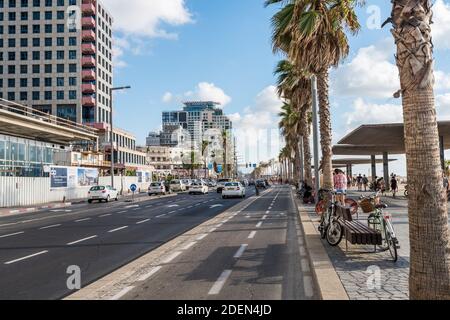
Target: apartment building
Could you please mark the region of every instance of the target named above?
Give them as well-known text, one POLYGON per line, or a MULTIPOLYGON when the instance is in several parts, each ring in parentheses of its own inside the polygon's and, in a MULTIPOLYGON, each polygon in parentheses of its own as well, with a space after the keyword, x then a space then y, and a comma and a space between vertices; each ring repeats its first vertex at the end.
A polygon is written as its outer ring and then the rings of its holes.
POLYGON ((23 104, 44 112, 79 123, 94 125, 109 123, 111 106, 110 92, 113 82, 112 57, 112 17, 98 0, 0 0, 0 97, 23 104))

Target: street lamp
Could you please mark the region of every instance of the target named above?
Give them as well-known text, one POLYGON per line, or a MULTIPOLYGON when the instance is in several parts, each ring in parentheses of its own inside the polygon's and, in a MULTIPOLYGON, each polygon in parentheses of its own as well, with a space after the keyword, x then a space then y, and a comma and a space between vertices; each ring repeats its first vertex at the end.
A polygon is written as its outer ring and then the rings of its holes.
POLYGON ((114 151, 113 130, 113 91, 131 89, 131 86, 124 86, 120 87, 110 88, 110 102, 111 106, 110 115, 110 130, 111 150, 111 187, 114 188, 114 151))

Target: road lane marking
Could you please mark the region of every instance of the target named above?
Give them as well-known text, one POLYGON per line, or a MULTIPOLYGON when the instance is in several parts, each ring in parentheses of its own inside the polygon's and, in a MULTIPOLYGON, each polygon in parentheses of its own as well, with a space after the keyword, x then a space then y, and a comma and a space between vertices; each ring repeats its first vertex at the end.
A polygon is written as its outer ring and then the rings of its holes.
POLYGON ((52 225, 40 228, 39 230, 43 230, 47 229, 54 228, 61 226, 61 224, 55 224, 57 225, 52 225))
POLYGON ((166 216, 166 214, 163 214, 156 216, 156 218, 160 218, 166 216))
POLYGON ((304 276, 303 279, 304 284, 304 288, 305 296, 309 298, 313 297, 313 291, 312 278, 309 276, 304 276))
POLYGON ((209 235, 206 233, 201 235, 195 240, 199 241, 202 240, 207 236, 209 235))
POLYGON ((268 215, 264 215, 262 218, 262 220, 266 220, 267 216, 268 215))
POLYGON ((96 238, 98 236, 96 235, 89 237, 75 241, 67 244, 69 246, 82 242, 92 239, 96 238))
POLYGON ((197 242, 193 241, 189 243, 180 250, 184 250, 182 251, 187 250, 196 244, 196 243, 197 242))
POLYGON ((306 256, 306 251, 304 246, 300 246, 299 248, 300 252, 301 257, 302 256, 306 256))
POLYGON ((118 300, 124 296, 132 290, 134 289, 134 286, 129 286, 125 288, 118 293, 110 299, 113 300, 118 300))
POLYGON ((33 254, 20 258, 7 262, 3 263, 6 265, 12 264, 17 262, 25 260, 33 257, 47 253, 49 252, 46 250, 44 251, 43 251, 33 254))
POLYGON ((219 294, 232 272, 232 270, 225 270, 220 276, 213 286, 210 290, 208 294, 211 295, 215 295, 219 294))
POLYGON ((163 264, 166 264, 171 262, 172 261, 182 253, 181 251, 176 251, 178 252, 175 252, 162 261, 163 264))
POLYGON ((272 210, 272 207, 267 208, 270 210, 272 210))
POLYGON ((217 230, 217 228, 212 228, 209 232, 211 233, 217 230))
POLYGON ((194 207, 192 206, 190 206, 186 208, 188 208, 189 209, 194 207))
POLYGON ((76 220, 74 221, 78 223, 79 222, 81 222, 91 220, 91 218, 86 218, 82 219, 76 220))
POLYGON ((128 228, 128 226, 125 226, 118 228, 108 231, 108 233, 113 233, 124 229, 128 228))
POLYGON ((248 237, 248 239, 254 239, 255 235, 256 235, 257 231, 252 231, 248 237))
POLYGON ((269 211, 264 212, 267 214, 268 214, 271 212, 269 211))
POLYGON ((132 209, 132 211, 136 211, 141 209, 139 208, 135 208, 137 209, 132 209))
POLYGON ((118 212, 120 214, 128 212, 128 210, 126 210, 118 212))
POLYGON ((17 235, 22 234, 25 232, 23 231, 15 233, 14 233, 1 236, 0 237, 0 238, 4 238, 13 236, 17 235))
POLYGON ((128 206, 123 207, 126 209, 139 207, 139 205, 130 205, 128 206))
POLYGON ((113 215, 111 214, 106 214, 99 216, 101 218, 113 215))
POLYGON ((248 246, 248 244, 242 244, 240 248, 238 250, 234 256, 234 258, 239 258, 241 257, 248 246))
POLYGON ((168 213, 170 214, 175 213, 177 211, 172 211, 170 212, 168 213))
POLYGON ((263 222, 262 221, 260 222, 256 225, 256 228, 260 228, 261 227, 263 222))
POLYGON ((162 268, 161 266, 157 266, 159 267, 155 267, 151 269, 148 273, 142 276, 137 280, 139 281, 144 281, 148 279, 152 276, 162 268))
POLYGON ((302 259, 301 262, 301 267, 303 272, 310 272, 310 268, 309 263, 307 259, 302 259))
POLYGON ((142 224, 147 222, 151 220, 150 219, 147 219, 140 221, 135 224, 142 224))

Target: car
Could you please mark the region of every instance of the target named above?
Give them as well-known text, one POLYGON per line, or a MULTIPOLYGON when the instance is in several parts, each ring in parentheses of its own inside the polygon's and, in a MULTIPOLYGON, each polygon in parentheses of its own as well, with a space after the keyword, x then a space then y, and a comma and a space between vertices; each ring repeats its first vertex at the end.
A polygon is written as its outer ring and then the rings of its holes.
POLYGON ((255 186, 255 181, 254 180, 250 180, 249 182, 249 186, 255 186))
POLYGON ((267 187, 267 186, 264 180, 257 180, 256 182, 256 186, 257 188, 261 188, 266 189, 267 187))
POLYGON ((182 180, 175 179, 170 182, 170 190, 174 192, 181 192, 186 191, 186 186, 182 180))
POLYGON ((202 194, 204 195, 209 193, 209 189, 207 185, 205 183, 199 182, 194 182, 191 186, 189 190, 189 194, 202 194))
POLYGON ((217 182, 217 193, 222 193, 223 187, 224 189, 225 184, 232 181, 231 179, 219 179, 217 182))
POLYGON ((185 185, 186 186, 186 190, 189 190, 190 187, 192 183, 193 182, 189 179, 182 179, 182 181, 185 185))
POLYGON ((165 182, 154 182, 152 183, 151 183, 148 189, 148 194, 149 196, 154 195, 166 195, 169 191, 167 187, 166 186, 165 182))
POLYGON ((119 198, 118 191, 110 186, 92 186, 88 193, 88 203, 92 203, 93 201, 97 201, 101 202, 103 201, 108 202, 112 199, 116 200, 117 202, 119 198))
POLYGON ((213 180, 209 180, 208 182, 208 186, 213 188, 217 186, 217 183, 213 180))
POLYGON ((222 197, 223 199, 231 197, 236 197, 245 198, 246 194, 246 191, 244 186, 239 182, 226 182, 224 186, 222 193, 222 197))

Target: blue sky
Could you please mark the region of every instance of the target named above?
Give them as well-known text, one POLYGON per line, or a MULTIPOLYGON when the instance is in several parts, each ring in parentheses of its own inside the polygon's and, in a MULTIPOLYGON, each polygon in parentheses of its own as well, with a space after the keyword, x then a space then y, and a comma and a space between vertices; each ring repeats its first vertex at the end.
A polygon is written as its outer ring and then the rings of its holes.
MULTIPOLYGON (((116 52, 115 85, 132 85, 132 90, 116 95, 116 124, 136 134, 139 143, 143 144, 147 133, 160 127, 162 110, 179 109, 182 101, 197 98, 210 98, 225 102, 224 111, 232 116, 238 129, 253 133, 258 129, 272 129, 276 131, 277 123, 276 113, 281 105, 274 92, 273 68, 280 57, 272 54, 270 39, 270 19, 277 7, 263 8, 263 0, 104 0, 105 5, 110 8, 115 18, 116 52)), ((331 97, 334 138, 335 142, 348 132, 363 123, 402 122, 400 102, 390 97, 398 88, 398 72, 394 63, 394 44, 388 26, 383 29, 369 27, 379 25, 389 15, 391 8, 390 2, 383 0, 370 0, 357 12, 363 30, 355 37, 350 37, 351 53, 338 69, 331 71, 331 97)), ((437 0, 433 27, 436 49, 435 53, 437 76, 436 96, 440 120, 450 118, 450 73, 450 64, 447 57, 450 49, 450 0, 437 0)), ((254 144, 250 143, 249 161, 265 160, 278 154, 278 145, 272 141, 271 154, 262 151, 257 159, 254 144)), ((400 174, 405 174, 404 157, 395 157, 400 160, 391 169, 400 174)), ((263 151, 267 149, 264 137, 259 145, 263 151)), ((356 171, 367 172, 367 167, 356 167, 356 171)), ((241 142, 239 153, 244 154, 246 149, 241 142)))

